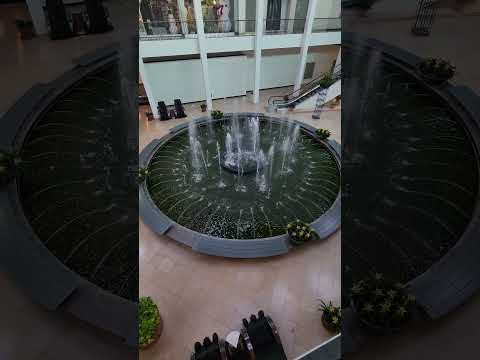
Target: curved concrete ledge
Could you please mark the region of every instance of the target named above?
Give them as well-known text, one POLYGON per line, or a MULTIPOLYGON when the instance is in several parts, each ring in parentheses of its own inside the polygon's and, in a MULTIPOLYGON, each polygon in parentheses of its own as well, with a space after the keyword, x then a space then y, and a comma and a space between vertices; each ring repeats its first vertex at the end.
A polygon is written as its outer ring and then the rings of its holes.
MULTIPOLYGON (((190 247, 195 251, 210 255, 233 258, 257 258, 281 255, 287 253, 291 248, 287 234, 273 237, 258 239, 229 239, 216 237, 200 233, 189 229, 168 218, 156 205, 151 198, 144 181, 139 188, 139 207, 140 215, 146 224, 157 234, 166 235, 173 239, 190 247)), ((319 235, 321 239, 326 239, 340 227, 341 220, 340 192, 332 207, 319 218, 312 222, 311 226, 319 235)), ((170 129, 170 133, 162 138, 154 140, 143 149, 139 157, 139 167, 147 167, 157 150, 165 143, 176 135, 188 129, 188 122, 170 129)), ((323 142, 334 156, 340 170, 340 147, 338 143, 333 141, 323 142)), ((279 123, 285 120, 260 113, 238 113, 244 116, 258 116, 279 123)), ((315 134, 315 128, 301 122, 293 121, 300 125, 303 131, 320 141, 315 134)), ((200 125, 209 121, 209 117, 203 117, 192 121, 200 125)), ((224 117, 229 118, 233 114, 224 114, 224 117)))
MULTIPOLYGON (((437 318, 450 312, 471 297, 480 287, 480 201, 477 201, 472 219, 456 245, 442 258, 427 271, 411 281, 408 285, 411 292, 416 296, 418 304, 422 306, 431 318, 437 318)), ((464 86, 454 86, 450 84, 440 87, 431 86, 424 81, 416 71, 416 66, 421 59, 412 53, 376 40, 362 37, 355 34, 343 33, 342 38, 343 46, 357 48, 361 51, 379 51, 383 55, 383 60, 392 64, 414 77, 430 91, 438 96, 447 104, 458 117, 470 136, 477 155, 477 164, 480 170, 480 97, 464 86)))
MULTIPOLYGON (((108 292, 81 277, 58 260, 43 244, 30 225, 23 211, 16 182, 12 182, 9 186, 0 190, 0 230, 2 237, 0 244, 0 263, 9 273, 14 280, 33 300, 49 309, 67 311, 80 319, 121 337, 129 346, 137 346, 137 304, 108 292)), ((50 83, 36 85, 26 92, 2 118, 2 132, 0 132, 0 148, 10 151, 19 151, 30 128, 49 107, 64 93, 87 75, 100 70, 118 59, 117 46, 112 45, 77 60, 73 69, 50 83)))

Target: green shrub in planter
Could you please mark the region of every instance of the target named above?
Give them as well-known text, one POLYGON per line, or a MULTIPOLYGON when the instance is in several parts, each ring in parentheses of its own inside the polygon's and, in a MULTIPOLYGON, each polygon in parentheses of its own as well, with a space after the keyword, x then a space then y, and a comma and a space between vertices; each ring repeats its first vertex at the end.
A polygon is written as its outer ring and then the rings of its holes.
POLYGON ((330 87, 334 82, 332 77, 331 74, 325 74, 319 81, 319 85, 324 88, 330 87))
POLYGON ((383 274, 373 274, 362 280, 355 283, 351 289, 351 299, 353 308, 358 315, 361 322, 371 330, 381 333, 389 333, 399 329, 403 324, 411 318, 415 298, 411 295, 406 293, 402 284, 396 283, 384 278, 383 274))
POLYGON ((321 128, 316 130, 316 134, 320 139, 321 140, 325 140, 329 138, 331 134, 329 130, 327 129, 321 129, 321 128))
POLYGON ((153 301, 150 297, 140 297, 139 302, 139 346, 142 348, 146 347, 153 343, 158 337, 159 333, 159 329, 161 320, 157 305, 153 301))
POLYGON ((213 110, 211 113, 211 117, 214 119, 222 119, 224 115, 223 112, 222 112, 218 110, 213 110))
POLYGON ((138 172, 138 176, 137 179, 138 183, 140 183, 144 182, 147 178, 149 174, 148 168, 140 167, 138 172))
POLYGON ((322 299, 321 302, 320 311, 322 311, 322 322, 325 327, 329 330, 335 332, 340 332, 341 328, 341 311, 340 307, 334 306, 331 301, 327 304, 322 299))
POLYGON ((456 68, 449 62, 445 60, 438 58, 427 58, 421 62, 418 67, 423 76, 428 80, 439 83, 444 82, 450 79, 454 76, 456 68))
POLYGON ((317 236, 315 232, 308 224, 301 222, 298 219, 296 222, 292 222, 287 225, 286 229, 292 244, 297 246, 309 241, 316 239, 317 236))

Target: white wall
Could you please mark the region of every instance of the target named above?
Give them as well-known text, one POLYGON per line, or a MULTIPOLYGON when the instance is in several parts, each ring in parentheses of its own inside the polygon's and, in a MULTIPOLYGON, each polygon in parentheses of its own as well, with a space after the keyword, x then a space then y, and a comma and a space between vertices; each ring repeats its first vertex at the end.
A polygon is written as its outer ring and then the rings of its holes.
MULTIPOLYGON (((183 103, 205 101, 205 93, 203 82, 201 62, 198 58, 192 60, 182 60, 151 63, 146 63, 144 71, 149 80, 155 102, 164 101, 168 105, 173 104, 174 99, 179 98, 183 103)), ((245 95, 247 91, 253 90, 254 84, 254 61, 253 52, 245 55, 213 58, 208 58, 210 81, 212 98, 220 98, 245 95)), ((286 50, 272 50, 264 51, 261 64, 262 68, 261 89, 289 86, 294 84, 296 75, 299 49, 290 49, 286 50)), ((308 54, 307 61, 316 61, 314 73, 320 74, 328 70, 337 55, 337 47, 325 47, 324 51, 320 48, 308 54)))
POLYGON ((340 17, 341 11, 341 0, 321 0, 317 2, 317 6, 315 14, 315 18, 333 18, 340 17))
MULTIPOLYGON (((198 46, 198 42, 196 38, 190 39, 166 40, 158 40, 140 41, 139 46, 140 55, 142 58, 147 57, 155 57, 185 55, 199 54, 198 46)), ((205 38, 207 53, 218 52, 249 51, 253 51, 255 36, 236 36, 234 37, 205 38)), ((304 34, 289 34, 287 35, 266 35, 262 36, 262 49, 276 49, 299 48, 304 34)), ((334 45, 341 43, 341 32, 337 31, 328 32, 312 33, 309 46, 334 45)))
MULTIPOLYGON (((339 46, 324 46, 320 47, 310 47, 309 52, 307 58, 307 62, 315 62, 315 66, 313 76, 312 78, 316 78, 325 72, 330 71, 332 64, 336 59, 338 54, 339 46)), ((305 81, 309 81, 307 78, 305 81)))

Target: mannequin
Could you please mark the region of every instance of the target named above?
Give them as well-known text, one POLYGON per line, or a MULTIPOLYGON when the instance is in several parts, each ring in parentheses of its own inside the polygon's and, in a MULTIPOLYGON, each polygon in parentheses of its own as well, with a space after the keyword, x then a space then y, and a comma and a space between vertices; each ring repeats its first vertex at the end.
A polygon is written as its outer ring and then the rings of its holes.
POLYGON ((219 25, 219 32, 229 32, 231 29, 232 25, 229 17, 230 7, 230 1, 228 0, 220 0, 217 9, 217 13, 219 25))

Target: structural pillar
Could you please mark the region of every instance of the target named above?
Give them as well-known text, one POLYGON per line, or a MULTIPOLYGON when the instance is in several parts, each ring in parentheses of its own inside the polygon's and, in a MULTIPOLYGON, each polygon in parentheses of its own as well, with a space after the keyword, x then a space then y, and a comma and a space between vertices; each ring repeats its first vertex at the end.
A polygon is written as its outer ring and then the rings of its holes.
POLYGON ((294 91, 300 89, 303 80, 306 63, 312 30, 317 4, 317 0, 310 0, 309 2, 305 27, 302 41, 302 45, 300 55, 300 60, 298 68, 294 91))
POLYGON ((238 20, 236 25, 235 30, 237 33, 241 34, 245 33, 245 29, 246 11, 246 0, 237 0, 236 2, 235 0, 236 8, 237 20, 238 20))
POLYGON ((340 45, 338 52, 335 64, 335 68, 341 67, 341 59, 342 49, 340 45))
POLYGON ((287 31, 289 34, 293 32, 295 15, 296 13, 297 0, 291 0, 289 1, 287 19, 288 24, 287 25, 287 31))
POLYGON ((212 96, 210 87, 209 76, 208 61, 207 57, 205 36, 204 29, 203 12, 202 14, 201 0, 193 0, 197 33, 198 44, 201 62, 202 66, 204 83, 206 98, 206 104, 208 110, 212 110, 212 96))
POLYGON ((254 96, 254 103, 259 103, 260 99, 260 95, 259 93, 260 89, 261 77, 261 69, 262 47, 262 40, 264 28, 264 1, 256 0, 256 25, 255 48, 255 65, 254 88, 253 94, 254 96))
POLYGON ((26 1, 30 14, 31 18, 35 28, 35 32, 39 35, 46 34, 49 32, 47 27, 46 20, 42 5, 44 4, 44 1, 32 0, 28 0, 26 1))
POLYGON ((159 117, 160 117, 158 112, 157 103, 153 94, 152 88, 150 85, 148 74, 146 73, 145 64, 144 64, 142 56, 140 56, 139 59, 139 71, 142 82, 147 95, 148 100, 151 108, 151 111, 155 119, 159 119, 159 117))

